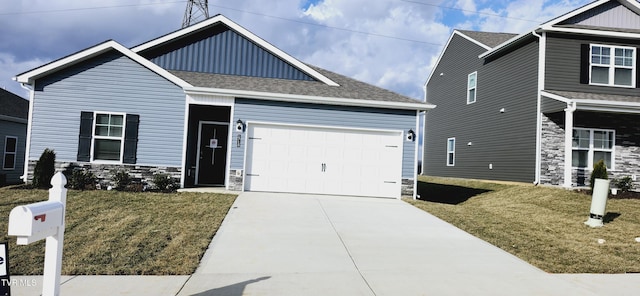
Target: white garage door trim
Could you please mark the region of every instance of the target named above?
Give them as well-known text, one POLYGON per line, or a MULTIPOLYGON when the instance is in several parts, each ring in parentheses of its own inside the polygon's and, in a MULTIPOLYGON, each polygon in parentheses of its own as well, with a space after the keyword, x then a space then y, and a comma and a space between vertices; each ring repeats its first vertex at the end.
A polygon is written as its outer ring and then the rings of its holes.
POLYGON ((332 126, 287 124, 271 122, 246 122, 245 141, 243 190, 346 195, 400 198, 402 181, 403 139, 403 131, 332 126), (269 155, 268 159, 260 154, 269 155))

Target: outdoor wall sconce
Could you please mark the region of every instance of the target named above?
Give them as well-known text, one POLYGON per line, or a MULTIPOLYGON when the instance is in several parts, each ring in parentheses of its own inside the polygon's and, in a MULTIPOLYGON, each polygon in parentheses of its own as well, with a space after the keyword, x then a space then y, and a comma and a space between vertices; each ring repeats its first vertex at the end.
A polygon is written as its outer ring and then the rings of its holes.
POLYGON ((467 146, 471 146, 474 144, 472 142, 468 142, 467 145, 467 146))
POLYGON ((245 131, 244 130, 244 124, 242 120, 238 119, 238 121, 236 123, 236 131, 241 132, 245 131))
POLYGON ((415 132, 411 129, 407 132, 406 137, 406 141, 415 141, 415 132))

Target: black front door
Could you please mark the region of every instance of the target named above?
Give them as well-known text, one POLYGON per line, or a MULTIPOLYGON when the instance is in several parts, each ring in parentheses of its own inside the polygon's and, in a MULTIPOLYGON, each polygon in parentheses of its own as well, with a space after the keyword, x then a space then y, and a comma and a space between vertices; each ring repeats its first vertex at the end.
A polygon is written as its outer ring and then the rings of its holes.
POLYGON ((198 153, 196 185, 225 185, 225 177, 228 148, 227 143, 229 129, 229 125, 224 123, 219 123, 200 121, 199 128, 198 153))

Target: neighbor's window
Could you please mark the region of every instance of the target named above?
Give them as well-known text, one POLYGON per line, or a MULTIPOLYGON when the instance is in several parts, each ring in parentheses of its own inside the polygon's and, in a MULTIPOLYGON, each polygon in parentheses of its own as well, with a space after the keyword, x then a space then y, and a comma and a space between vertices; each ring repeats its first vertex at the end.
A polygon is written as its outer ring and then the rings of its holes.
POLYGON ((93 147, 93 159, 96 160, 121 161, 122 159, 124 128, 124 114, 100 113, 95 113, 93 147))
POLYGON ((447 166, 454 166, 455 164, 455 138, 448 138, 447 141, 447 166))
POLYGON ((17 137, 10 136, 6 136, 5 139, 4 151, 3 164, 3 169, 6 170, 11 170, 15 169, 16 156, 17 150, 17 137))
POLYGON ((614 152, 615 142, 615 130, 592 129, 576 128, 573 130, 572 155, 572 163, 573 167, 582 168, 593 168, 593 164, 603 159, 608 169, 613 169, 614 152))
POLYGON ((627 87, 635 87, 635 48, 631 47, 623 47, 599 45, 591 45, 590 76, 590 84, 627 87))
POLYGON ((468 75, 467 96, 467 104, 470 104, 476 102, 477 79, 477 72, 474 72, 468 75))

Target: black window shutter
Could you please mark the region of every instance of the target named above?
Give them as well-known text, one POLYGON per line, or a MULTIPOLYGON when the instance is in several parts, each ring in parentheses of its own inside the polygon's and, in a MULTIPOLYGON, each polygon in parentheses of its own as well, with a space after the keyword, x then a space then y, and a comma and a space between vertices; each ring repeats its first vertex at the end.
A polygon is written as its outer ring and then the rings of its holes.
POLYGON ((91 147, 92 135, 93 124, 94 112, 81 111, 81 118, 79 134, 78 150, 77 157, 77 161, 88 162, 91 160, 90 157, 91 153, 90 151, 91 147))
POLYGON ((135 164, 137 159, 136 155, 137 155, 138 130, 139 122, 139 115, 127 114, 126 119, 126 125, 124 143, 124 148, 123 163, 135 164))
POLYGON ((580 69, 580 83, 583 84, 589 84, 589 79, 590 55, 590 45, 588 44, 581 44, 581 48, 580 61, 581 62, 580 69))

